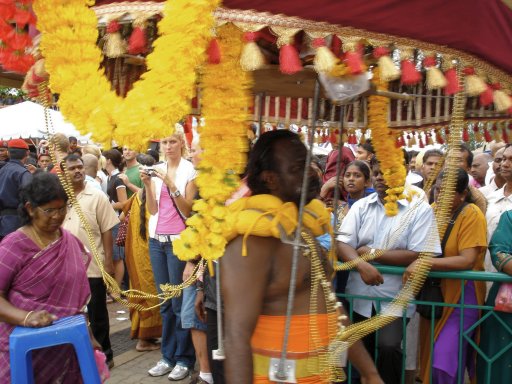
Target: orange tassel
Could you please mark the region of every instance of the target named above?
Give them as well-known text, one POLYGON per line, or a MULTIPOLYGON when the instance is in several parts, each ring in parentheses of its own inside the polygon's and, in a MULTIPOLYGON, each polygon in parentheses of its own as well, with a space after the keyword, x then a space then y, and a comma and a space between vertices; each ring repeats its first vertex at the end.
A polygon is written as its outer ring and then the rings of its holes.
POLYGON ((385 81, 389 82, 400 78, 400 69, 395 65, 393 61, 389 56, 389 49, 385 47, 378 47, 373 50, 373 55, 378 61, 378 65, 380 73, 380 77, 385 81))
POLYGON ((207 49, 208 61, 211 64, 219 64, 221 61, 221 52, 220 47, 218 41, 214 36, 210 41, 207 49))
POLYGON ((261 68, 265 63, 265 58, 263 54, 259 48, 256 42, 259 37, 259 32, 245 32, 244 37, 246 43, 242 49, 240 60, 241 67, 245 71, 253 71, 261 68))
POLYGON ((444 91, 445 95, 452 95, 456 93, 460 92, 461 89, 459 83, 459 78, 458 80, 456 69, 452 67, 445 71, 444 75, 447 82, 446 86, 444 87, 444 91))
POLYGON ((313 47, 316 48, 316 54, 314 60, 314 64, 315 70, 319 73, 330 73, 338 60, 334 54, 330 49, 326 47, 325 38, 315 38, 313 41, 313 47))
POLYGON ((281 45, 279 58, 280 64, 280 69, 282 73, 287 74, 294 74, 302 70, 303 68, 298 52, 294 45, 290 44, 286 44, 282 46, 281 45))
POLYGON ((121 26, 116 20, 112 20, 107 27, 107 33, 105 37, 105 43, 103 49, 103 53, 109 58, 117 58, 121 56, 126 53, 126 44, 123 40, 120 32, 121 26))
POLYGON ((432 56, 425 58, 424 63, 426 70, 426 83, 428 89, 437 89, 444 88, 447 84, 447 80, 444 76, 440 69, 436 68, 436 61, 435 57, 432 56))
POLYGON ((144 54, 147 52, 147 40, 145 32, 142 26, 134 27, 128 43, 128 53, 133 55, 144 54))
POLYGON ((493 101, 493 90, 490 86, 486 84, 486 89, 480 94, 479 99, 480 105, 485 107, 486 106, 490 105, 493 101))
POLYGON ((495 83, 491 86, 494 91, 493 92, 493 98, 496 111, 501 112, 507 111, 508 109, 512 107, 512 101, 510 97, 504 92, 501 89, 501 84, 499 83, 495 83))
POLYGON ((463 71, 465 75, 465 79, 466 85, 465 89, 466 93, 469 97, 479 96, 482 92, 486 91, 487 87, 486 83, 477 75, 473 67, 466 67, 463 71))

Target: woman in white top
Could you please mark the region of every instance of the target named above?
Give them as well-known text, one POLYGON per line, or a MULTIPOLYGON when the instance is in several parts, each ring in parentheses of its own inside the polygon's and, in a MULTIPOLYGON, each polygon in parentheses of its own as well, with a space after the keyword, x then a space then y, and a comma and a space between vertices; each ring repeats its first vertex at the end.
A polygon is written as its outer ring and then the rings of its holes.
MULTIPOLYGON (((172 242, 185 228, 184 219, 190 215, 194 198, 197 191, 194 181, 196 174, 192 163, 185 159, 187 151, 184 133, 176 133, 160 140, 160 145, 166 161, 148 173, 153 176, 150 190, 147 191, 147 207, 151 216, 149 220, 149 247, 151 263, 158 292, 162 292, 159 285, 168 283, 173 285, 182 283, 183 271, 186 263, 180 260, 174 255, 172 242)), ((195 356, 190 337, 190 330, 182 328, 181 312, 182 296, 167 301, 162 304, 160 311, 162 318, 162 359, 152 368, 147 372, 152 376, 161 376, 170 372, 169 380, 180 380, 188 376, 195 363, 195 356)))

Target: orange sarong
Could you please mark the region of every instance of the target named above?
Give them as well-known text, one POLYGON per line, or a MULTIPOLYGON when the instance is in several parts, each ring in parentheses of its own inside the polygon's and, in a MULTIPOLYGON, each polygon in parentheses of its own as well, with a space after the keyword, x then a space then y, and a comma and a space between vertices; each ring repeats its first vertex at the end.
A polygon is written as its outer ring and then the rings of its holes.
MULTIPOLYGON (((318 314, 316 315, 296 315, 292 316, 287 352, 287 359, 296 361, 296 369, 295 373, 298 383, 302 384, 325 383, 330 383, 325 374, 320 376, 320 355, 326 353, 329 342, 329 334, 335 334, 336 322, 336 315, 318 314), (311 337, 313 329, 317 331, 317 337, 311 337)), ((268 379, 270 363, 270 358, 280 358, 285 326, 285 316, 274 316, 260 315, 251 342, 253 357, 254 383, 260 384, 267 383, 274 383, 268 379)))

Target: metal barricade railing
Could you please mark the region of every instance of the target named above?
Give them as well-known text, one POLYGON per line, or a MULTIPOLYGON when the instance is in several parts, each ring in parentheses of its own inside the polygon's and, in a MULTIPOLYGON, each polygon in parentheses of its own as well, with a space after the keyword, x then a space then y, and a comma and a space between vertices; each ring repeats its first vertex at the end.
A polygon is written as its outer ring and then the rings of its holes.
MULTIPOLYGON (((477 309, 481 311, 479 318, 465 332, 459 332, 458 349, 458 371, 457 384, 464 384, 464 376, 463 357, 461 352, 464 340, 469 343, 468 348, 471 347, 475 350, 477 354, 486 364, 486 378, 484 382, 480 382, 477 384, 491 384, 490 373, 492 363, 512 347, 512 324, 507 324, 500 319, 495 313, 493 305, 472 305, 464 304, 465 290, 467 281, 482 281, 496 283, 512 282, 512 277, 503 273, 494 272, 472 271, 454 271, 448 272, 430 271, 429 277, 445 279, 459 280, 461 285, 461 297, 458 304, 429 302, 416 300, 412 300, 410 304, 417 304, 432 305, 432 312, 437 307, 451 307, 460 309, 460 329, 464 329, 465 309, 477 309), (492 356, 488 356, 480 349, 471 336, 474 330, 487 320, 490 316, 495 316, 502 326, 506 328, 510 334, 510 342, 508 346, 492 356)), ((376 303, 376 313, 380 313, 381 306, 383 302, 388 303, 393 299, 385 298, 378 298, 365 296, 344 294, 338 294, 338 297, 346 300, 349 304, 349 310, 350 319, 353 320, 353 300, 357 299, 370 300, 376 303)), ((401 383, 406 384, 405 379, 405 364, 406 356, 405 351, 407 343, 406 331, 407 323, 407 318, 403 315, 402 320, 403 333, 402 348, 403 353, 402 366, 401 383)), ((378 265, 374 265, 382 274, 397 275, 401 275, 406 271, 404 267, 378 265)), ((430 319, 430 349, 433 353, 435 319, 430 319)), ((347 383, 352 383, 353 371, 350 363, 347 368, 347 383)), ((375 341, 375 349, 373 353, 374 360, 378 358, 378 343, 375 341)), ((432 365, 433 359, 431 359, 429 370, 430 370, 430 382, 432 382, 432 365)), ((379 331, 374 332, 374 337, 377 338, 379 331)), ((506 380, 512 380, 511 377, 506 380)), ((353 271, 350 273, 358 273, 353 271)))

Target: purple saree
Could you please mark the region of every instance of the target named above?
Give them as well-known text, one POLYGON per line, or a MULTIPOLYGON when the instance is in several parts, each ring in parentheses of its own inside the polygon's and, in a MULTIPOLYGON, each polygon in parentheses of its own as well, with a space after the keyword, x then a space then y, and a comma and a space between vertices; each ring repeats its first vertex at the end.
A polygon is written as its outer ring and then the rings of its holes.
MULTIPOLYGON (((66 230, 62 230, 62 236, 43 250, 39 249, 23 232, 17 231, 4 238, 0 245, 0 291, 4 293, 7 300, 14 306, 27 311, 38 310, 46 310, 59 318, 76 314, 82 311, 90 296, 90 292, 86 272, 90 257, 85 251, 81 242, 66 230)), ((37 350, 32 353, 35 383, 76 383, 81 381, 79 366, 72 347, 67 345, 37 350)), ((0 321, 0 383, 10 383, 9 348, 9 336, 15 326, 0 321)))

